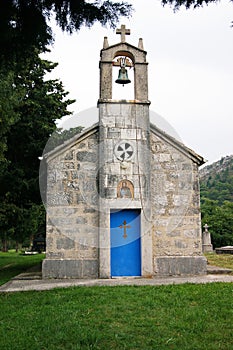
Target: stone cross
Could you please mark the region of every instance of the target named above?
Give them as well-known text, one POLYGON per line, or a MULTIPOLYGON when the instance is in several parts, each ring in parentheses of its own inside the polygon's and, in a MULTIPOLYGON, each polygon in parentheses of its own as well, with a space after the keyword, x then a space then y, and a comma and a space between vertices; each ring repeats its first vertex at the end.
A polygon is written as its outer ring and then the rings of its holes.
POLYGON ((125 35, 130 35, 130 29, 126 29, 125 25, 121 25, 121 28, 116 30, 116 34, 121 34, 121 42, 125 42, 125 35))
POLYGON ((209 227, 208 224, 206 224, 202 227, 204 227, 204 232, 202 234, 202 251, 205 252, 211 252, 213 251, 213 247, 211 243, 211 236, 209 231, 208 230, 209 227))
POLYGON ((121 225, 118 227, 122 229, 123 228, 124 229, 124 233, 123 237, 126 238, 127 238, 126 228, 127 230, 127 228, 131 228, 131 226, 130 225, 126 225, 127 223, 125 219, 123 222, 123 225, 121 225))

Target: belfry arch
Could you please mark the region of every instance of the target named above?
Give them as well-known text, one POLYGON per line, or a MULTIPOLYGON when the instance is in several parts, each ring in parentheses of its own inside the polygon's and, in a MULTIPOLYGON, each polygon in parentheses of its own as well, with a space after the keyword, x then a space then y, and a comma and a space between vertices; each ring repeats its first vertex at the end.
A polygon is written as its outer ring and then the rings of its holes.
POLYGON ((146 52, 143 48, 143 42, 141 38, 139 39, 138 48, 132 45, 125 42, 125 34, 127 35, 131 33, 123 26, 118 30, 118 34, 121 34, 121 43, 109 46, 107 37, 104 38, 103 48, 100 53, 100 61, 99 65, 100 71, 100 91, 99 102, 113 99, 113 83, 114 85, 112 70, 117 64, 115 60, 118 57, 124 57, 132 62, 133 67, 134 71, 134 89, 134 93, 133 100, 147 102, 148 100, 148 64, 146 60, 146 52))
POLYGON ((135 79, 134 74, 135 73, 134 68, 134 57, 128 52, 120 52, 116 52, 116 53, 112 63, 112 100, 135 100, 134 84, 135 79), (121 68, 123 64, 124 68, 121 68))

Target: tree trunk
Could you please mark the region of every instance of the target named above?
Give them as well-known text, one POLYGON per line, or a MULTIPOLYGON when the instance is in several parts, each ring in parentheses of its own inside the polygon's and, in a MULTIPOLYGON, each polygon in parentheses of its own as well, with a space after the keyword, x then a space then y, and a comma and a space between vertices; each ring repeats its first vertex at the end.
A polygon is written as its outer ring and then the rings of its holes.
POLYGON ((22 243, 19 243, 17 240, 16 242, 16 247, 15 247, 17 254, 18 252, 18 251, 22 249, 22 243))
POLYGON ((2 252, 8 252, 7 241, 7 239, 6 238, 2 238, 2 252))

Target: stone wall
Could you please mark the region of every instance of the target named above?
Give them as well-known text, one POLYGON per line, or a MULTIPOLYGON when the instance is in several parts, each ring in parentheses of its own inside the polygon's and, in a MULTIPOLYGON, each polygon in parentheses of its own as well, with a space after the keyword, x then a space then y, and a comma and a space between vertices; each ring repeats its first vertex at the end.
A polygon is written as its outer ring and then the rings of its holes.
POLYGON ((148 100, 148 64, 146 61, 146 52, 143 50, 126 43, 119 43, 119 44, 111 46, 101 50, 101 58, 99 66, 100 68, 100 101, 105 102, 112 99, 112 63, 115 58, 123 55, 130 58, 132 60, 134 68, 134 79, 135 83, 134 90, 134 97, 135 101, 144 101, 144 102, 148 100))
POLYGON ((87 134, 62 152, 48 158, 47 202, 47 247, 46 258, 43 264, 43 277, 69 278, 76 277, 98 277, 98 226, 99 222, 98 203, 98 196, 96 184, 96 180, 98 168, 98 132, 87 134))
POLYGON ((100 113, 100 135, 99 139, 100 143, 99 164, 99 186, 101 198, 110 199, 117 199, 117 185, 121 180, 126 179, 132 182, 134 189, 134 199, 148 198, 150 169, 149 138, 149 105, 145 105, 133 103, 105 103, 99 105, 100 113), (129 142, 132 152, 132 156, 130 160, 125 160, 117 159, 116 150, 119 144, 123 143, 129 142))
POLYGON ((151 187, 152 219, 153 223, 152 234, 154 265, 154 274, 159 275, 194 274, 205 273, 206 269, 206 262, 202 255, 201 223, 200 214, 198 169, 198 165, 190 159, 187 154, 181 152, 178 147, 176 148, 152 132, 151 135, 151 187))
POLYGON ((100 206, 100 277, 111 277, 110 266, 110 211, 117 209, 141 209, 141 225, 142 249, 142 276, 151 275, 151 265, 152 257, 149 253, 151 246, 150 227, 150 194, 150 157, 149 128, 149 103, 135 103, 106 102, 104 103, 99 103, 100 120, 99 151, 99 182, 100 206), (120 198, 116 195, 119 193, 119 184, 127 180, 132 184, 133 190, 132 198, 120 198), (129 145, 132 153, 130 158, 121 159, 116 152, 119 145, 123 145, 126 143, 129 145), (144 251, 148 252, 145 255, 144 251))

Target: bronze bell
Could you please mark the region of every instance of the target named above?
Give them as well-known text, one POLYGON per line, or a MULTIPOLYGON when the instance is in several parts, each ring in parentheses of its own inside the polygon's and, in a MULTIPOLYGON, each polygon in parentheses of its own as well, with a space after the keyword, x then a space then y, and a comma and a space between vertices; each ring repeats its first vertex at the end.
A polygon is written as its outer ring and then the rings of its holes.
POLYGON ((122 84, 124 87, 124 83, 125 84, 131 83, 131 81, 128 77, 128 73, 126 68, 124 66, 120 68, 118 78, 115 82, 119 84, 122 84))

